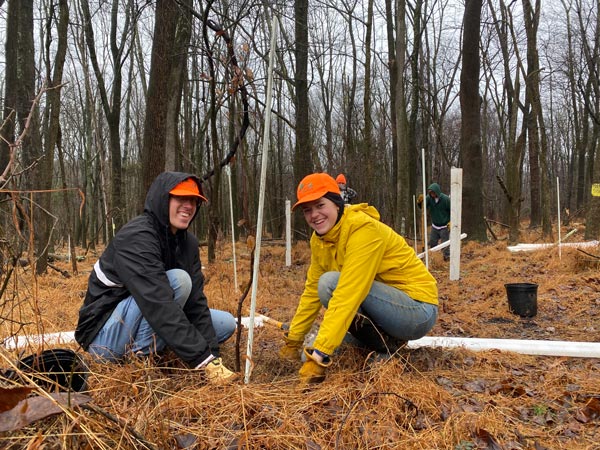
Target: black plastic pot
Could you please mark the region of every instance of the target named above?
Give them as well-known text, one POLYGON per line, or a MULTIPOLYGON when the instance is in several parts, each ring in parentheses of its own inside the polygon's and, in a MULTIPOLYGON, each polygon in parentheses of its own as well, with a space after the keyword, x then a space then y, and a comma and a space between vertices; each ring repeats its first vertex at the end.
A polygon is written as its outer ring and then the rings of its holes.
POLYGON ((537 291, 538 285, 534 283, 511 283, 505 285, 509 307, 509 311, 522 317, 534 317, 537 313, 537 291))
POLYGON ((75 352, 69 349, 48 349, 38 354, 34 354, 23 358, 17 362, 18 371, 13 371, 9 371, 7 378, 18 379, 18 372, 19 371, 26 373, 39 385, 45 389, 50 391, 59 390, 71 390, 80 392, 85 390, 87 386, 87 379, 88 369, 82 358, 75 352))

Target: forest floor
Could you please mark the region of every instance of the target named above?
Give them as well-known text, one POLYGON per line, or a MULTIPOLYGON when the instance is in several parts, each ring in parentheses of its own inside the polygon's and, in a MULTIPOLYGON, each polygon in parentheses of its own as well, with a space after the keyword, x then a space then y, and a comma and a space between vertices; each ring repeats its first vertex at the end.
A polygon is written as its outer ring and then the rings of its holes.
MULTIPOLYGON (((461 348, 402 348, 390 359, 373 362, 366 351, 345 345, 339 347, 324 383, 303 388, 296 382, 299 365, 278 359, 277 352, 282 342, 282 331, 268 324, 254 330, 250 379, 219 386, 205 384, 198 374, 173 361, 159 364, 145 359, 118 365, 103 365, 91 362, 84 408, 72 406, 66 414, 56 414, 0 434, 0 448, 86 448, 301 449, 503 449, 600 449, 600 358, 533 356, 495 350, 472 351, 461 348)), ((429 267, 439 284, 440 316, 429 336, 524 339, 600 343, 600 273, 598 259, 570 247, 511 253, 499 229, 499 240, 488 244, 462 243, 459 281, 449 281, 449 264, 437 253, 430 254, 429 267), (505 283, 537 283, 537 315, 526 319, 509 312, 505 283)), ((25 268, 19 268, 5 294, 0 323, 0 339, 15 333, 6 307, 11 302, 10 318, 37 317, 18 334, 73 330, 86 287, 88 274, 98 255, 90 251, 78 265, 79 274, 67 277, 71 265, 57 260, 48 276, 35 277, 25 268)), ((262 243, 255 312, 286 323, 292 318, 302 289, 310 254, 306 242, 293 247, 291 267, 285 267, 285 250, 279 241, 262 243)), ((206 247, 200 249, 206 278, 205 291, 212 307, 235 313, 250 278, 251 252, 241 243, 236 248, 238 289, 235 289, 231 244, 221 244, 214 263, 206 262, 206 247)), ((247 329, 242 329, 240 342, 234 337, 221 347, 226 366, 244 371, 247 344, 247 329)), ((18 355, 0 349, 0 363, 5 366, 18 355)), ((524 233, 523 242, 541 242, 535 231, 524 233)), ((243 301, 242 316, 248 316, 251 294, 243 301)), ((582 230, 569 238, 570 242, 582 241, 582 230)), ((585 249, 590 255, 600 255, 600 247, 585 249)))

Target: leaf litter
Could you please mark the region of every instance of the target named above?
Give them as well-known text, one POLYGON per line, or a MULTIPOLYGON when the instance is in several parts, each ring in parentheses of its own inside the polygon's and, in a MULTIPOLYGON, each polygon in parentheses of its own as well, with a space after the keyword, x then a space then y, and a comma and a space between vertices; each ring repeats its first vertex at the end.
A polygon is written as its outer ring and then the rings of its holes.
MULTIPOLYGON (((323 384, 305 387, 296 384, 298 365, 278 359, 277 351, 282 342, 282 330, 267 324, 255 330, 249 384, 241 380, 226 386, 211 386, 173 357, 129 361, 118 365, 102 365, 89 361, 89 402, 81 405, 69 404, 69 415, 51 415, 13 430, 0 433, 1 448, 15 449, 41 445, 47 449, 136 449, 140 448, 249 449, 597 449, 600 438, 600 360, 593 358, 542 357, 491 350, 475 352, 464 349, 427 348, 401 349, 390 359, 373 361, 368 352, 342 344, 323 384)), ((563 248, 560 259, 556 248, 534 252, 510 253, 502 240, 492 244, 462 243, 460 281, 448 281, 448 263, 435 253, 430 256, 430 270, 439 282, 440 310, 438 321, 430 336, 447 336, 600 342, 598 265, 572 248, 563 248), (538 313, 533 318, 522 318, 509 312, 504 284, 521 282, 538 283, 538 313)), ((80 273, 68 279, 55 272, 36 279, 38 296, 28 288, 11 292, 24 326, 17 330, 7 321, 0 323, 0 338, 27 333, 45 333, 73 330, 90 271, 98 255, 89 253, 80 265, 80 273)), ((297 243, 292 250, 292 267, 285 267, 285 248, 276 242, 262 248, 256 312, 286 323, 293 317, 310 257, 307 243, 297 243)), ((240 296, 249 282, 250 252, 241 245, 237 260, 239 286, 234 286, 231 244, 220 243, 215 263, 208 264, 201 249, 206 279, 205 290, 211 306, 235 313, 240 296)), ((221 346, 225 365, 235 367, 236 343, 233 338, 221 346)), ((15 284, 31 286, 32 273, 19 267, 15 284)), ((243 315, 249 315, 250 298, 243 304, 243 315)), ((245 354, 247 332, 238 344, 245 354)), ((58 261, 54 265, 69 271, 69 264, 58 261)), ((15 359, 20 355, 2 350, 4 356, 15 359)), ((4 388, 17 387, 4 379, 4 388)))

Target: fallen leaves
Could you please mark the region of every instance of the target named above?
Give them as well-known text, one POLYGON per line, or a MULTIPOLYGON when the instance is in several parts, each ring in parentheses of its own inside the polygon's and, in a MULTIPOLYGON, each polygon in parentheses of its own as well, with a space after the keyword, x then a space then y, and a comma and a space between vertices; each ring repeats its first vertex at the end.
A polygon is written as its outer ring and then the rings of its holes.
MULTIPOLYGON (((19 401, 13 408, 0 413, 0 432, 13 431, 24 427, 38 420, 54 415, 62 413, 64 408, 81 405, 91 401, 90 397, 86 395, 77 393, 55 393, 48 396, 51 398, 39 396, 25 398, 19 401)), ((25 391, 21 390, 17 393, 10 396, 13 400, 22 395, 25 391)), ((31 389, 29 388, 16 388, 19 389, 31 389)))
POLYGON ((30 394, 33 389, 32 387, 24 387, 6 388, 0 387, 0 413, 7 411, 15 407, 18 403, 26 398, 30 394))

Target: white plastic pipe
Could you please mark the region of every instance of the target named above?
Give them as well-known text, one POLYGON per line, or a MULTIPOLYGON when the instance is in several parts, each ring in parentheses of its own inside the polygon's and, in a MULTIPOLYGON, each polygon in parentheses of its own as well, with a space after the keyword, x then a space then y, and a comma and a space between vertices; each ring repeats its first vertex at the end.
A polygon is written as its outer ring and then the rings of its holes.
POLYGON ((416 202, 415 195, 413 195, 413 210, 414 226, 413 224, 414 230, 414 248, 415 254, 417 251, 417 221, 416 206, 416 202))
POLYGON ((286 267, 291 267, 291 201, 286 199, 285 204, 286 229, 286 244, 285 263, 286 267))
POLYGON ((1 342, 0 346, 8 350, 20 349, 29 345, 34 346, 40 346, 43 344, 67 344, 75 342, 74 331, 68 331, 64 332, 60 332, 37 335, 14 336, 6 339, 1 342))
POLYGON ((423 219, 423 230, 424 252, 421 254, 425 256, 425 264, 427 268, 429 268, 428 245, 428 239, 427 212, 427 196, 428 194, 426 188, 426 175, 425 171, 426 167, 425 160, 425 150, 426 149, 422 148, 422 177, 423 199, 422 207, 423 219))
POLYGON ((463 171, 459 168, 451 167, 451 213, 450 218, 451 222, 449 238, 450 244, 450 267, 449 280, 455 281, 460 279, 461 234, 462 198, 462 178, 463 171))
MULTIPOLYGON (((512 252, 532 251, 544 249, 552 248, 558 244, 552 243, 531 244, 521 243, 514 246, 508 246, 507 249, 512 252)), ((597 239, 592 241, 575 243, 562 243, 559 245, 566 247, 575 247, 577 248, 582 247, 582 248, 598 246, 600 242, 597 239)))
MULTIPOLYGON (((500 339, 484 338, 443 337, 426 336, 420 339, 407 342, 407 348, 412 349, 425 347, 436 348, 462 348, 473 351, 492 350, 508 351, 523 354, 546 356, 571 357, 600 358, 600 343, 592 342, 549 341, 539 340, 500 339)), ((5 339, 1 345, 8 350, 20 349, 28 345, 53 344, 66 344, 75 342, 74 331, 37 335, 21 336, 5 339)), ((259 315, 254 318, 252 328, 262 327, 266 321, 265 316, 259 315)), ((242 326, 250 329, 250 317, 242 317, 242 326)))
POLYGON ((258 283, 260 254, 262 234, 264 201, 270 137, 272 96, 273 72, 275 59, 276 43, 276 38, 278 31, 278 27, 277 18, 274 16, 272 20, 270 48, 266 93, 265 114, 263 136, 263 150, 261 161, 261 171, 258 212, 256 242, 256 247, 254 257, 253 278, 250 311, 250 325, 248 329, 248 334, 244 383, 249 384, 252 363, 252 351, 254 328, 253 324, 255 314, 258 283))
MULTIPOLYGON (((450 245, 451 241, 449 240, 429 249, 430 252, 433 252, 438 251, 450 245)), ((418 258, 422 258, 426 255, 427 251, 421 253, 417 255, 418 258)), ((464 233, 463 233, 459 236, 461 240, 466 238, 468 234, 464 233)))
POLYGON ((560 190, 559 177, 556 178, 557 186, 557 222, 558 240, 558 244, 559 260, 563 259, 562 258, 561 239, 561 228, 560 207, 560 190))
POLYGON ((432 347, 453 348, 463 348, 474 351, 489 350, 499 350, 531 355, 574 357, 600 358, 600 343, 590 342, 551 341, 537 340, 499 339, 448 337, 436 337, 424 336, 426 337, 406 343, 408 348, 432 347))
POLYGON ((231 179, 231 169, 229 165, 225 166, 225 171, 227 175, 229 192, 230 215, 231 225, 232 251, 233 262, 234 276, 234 286, 235 292, 239 292, 237 276, 237 266, 236 251, 235 230, 233 204, 232 182, 231 179))

